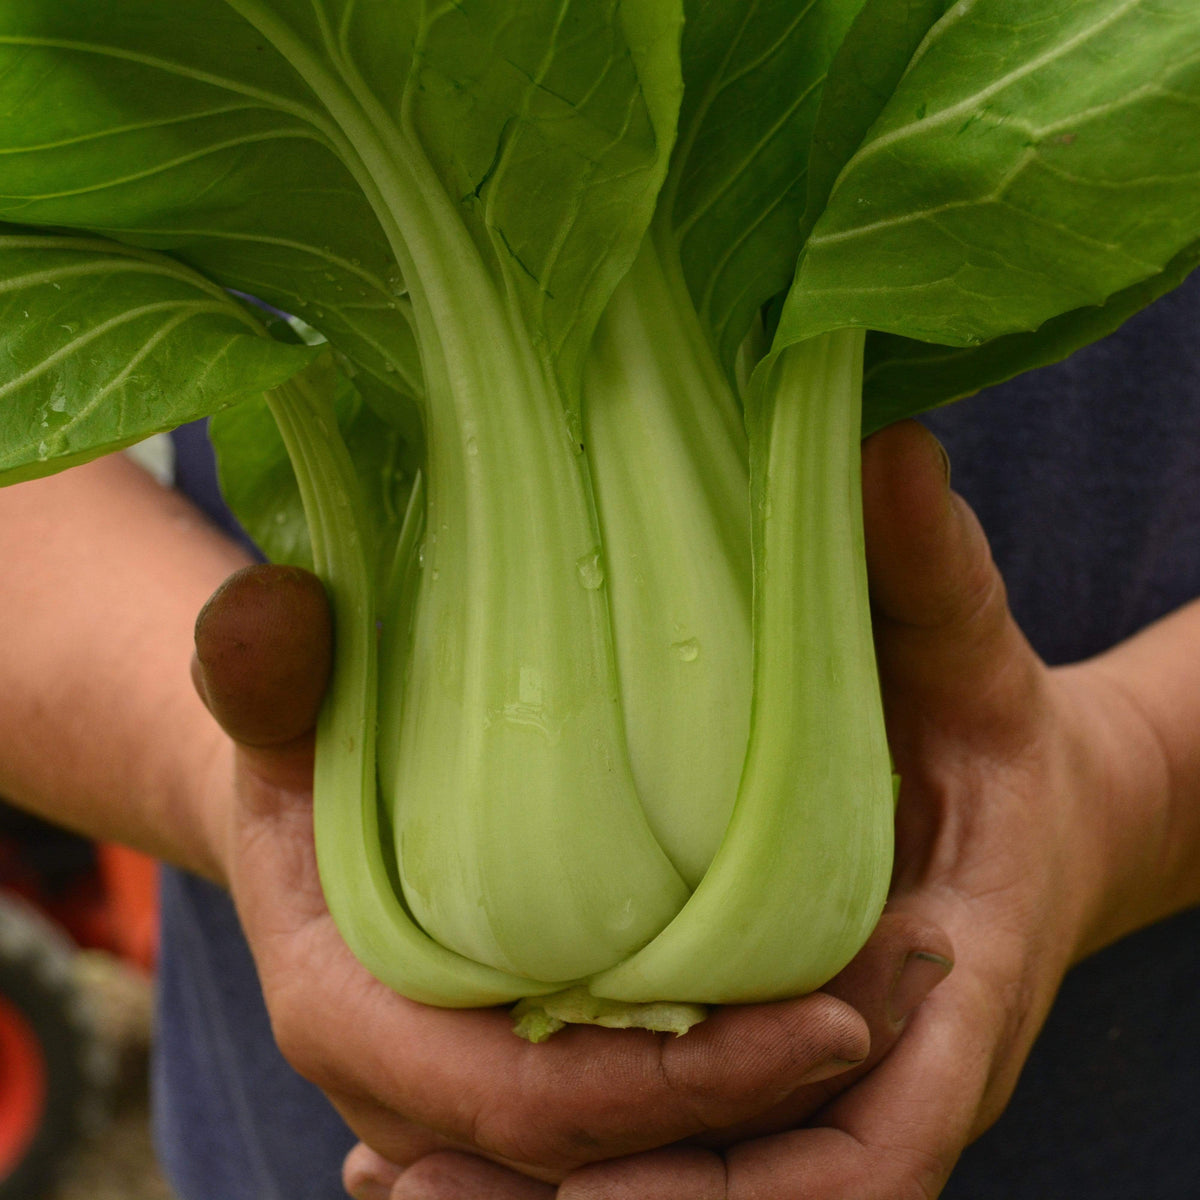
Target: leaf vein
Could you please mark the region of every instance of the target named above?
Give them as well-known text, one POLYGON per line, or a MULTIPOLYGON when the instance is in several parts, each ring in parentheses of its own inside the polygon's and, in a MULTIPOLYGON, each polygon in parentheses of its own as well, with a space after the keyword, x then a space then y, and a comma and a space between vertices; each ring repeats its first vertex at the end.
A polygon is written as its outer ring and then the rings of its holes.
POLYGON ((3 195, 6 200, 32 202, 91 194, 150 179, 180 167, 229 150, 273 141, 301 139, 323 142, 308 131, 296 130, 262 133, 224 140, 154 164, 138 171, 78 187, 40 194, 19 196, 3 195))
POLYGON ((34 381, 89 344, 103 337, 124 325, 158 312, 187 309, 196 314, 207 312, 229 317, 229 308, 211 301, 182 301, 174 300, 142 305, 127 310, 92 327, 63 345, 28 370, 0 385, 0 398, 7 396, 34 381))
MULTIPOLYGON (((863 161, 897 142, 936 126, 973 115, 991 98, 1015 83, 1056 62, 1121 20, 1126 15, 1141 4, 1143 0, 1122 0, 1115 9, 1039 56, 1031 59, 959 101, 936 112, 906 123, 875 138, 861 147, 847 166, 847 170, 857 167, 863 161)), ((964 4, 956 12, 956 16, 939 29, 935 26, 934 34, 927 46, 946 34, 945 30, 968 16, 973 4, 964 4)))

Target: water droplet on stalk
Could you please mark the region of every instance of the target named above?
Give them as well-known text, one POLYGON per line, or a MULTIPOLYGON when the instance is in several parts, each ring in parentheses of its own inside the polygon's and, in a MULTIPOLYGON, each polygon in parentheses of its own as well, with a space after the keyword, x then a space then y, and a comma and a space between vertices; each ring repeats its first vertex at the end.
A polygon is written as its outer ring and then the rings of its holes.
POLYGON ((700 657, 700 644, 697 638, 690 638, 672 644, 672 650, 679 659, 684 662, 694 662, 700 657))
POLYGON ((596 590, 603 585, 605 576, 600 551, 595 550, 577 559, 576 567, 581 584, 588 590, 596 590))

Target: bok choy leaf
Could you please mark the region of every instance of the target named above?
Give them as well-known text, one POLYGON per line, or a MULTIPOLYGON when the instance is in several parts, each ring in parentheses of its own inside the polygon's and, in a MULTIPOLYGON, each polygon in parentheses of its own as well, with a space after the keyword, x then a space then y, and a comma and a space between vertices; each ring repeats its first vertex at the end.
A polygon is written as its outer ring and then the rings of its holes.
POLYGON ((703 1004, 770 999, 817 988, 852 957, 878 919, 890 878, 894 794, 874 660, 862 539, 857 451, 861 434, 1068 354, 1112 329, 1190 272, 1200 243, 1200 8, 1189 0, 747 0, 457 0, 196 0, 177 13, 153 1, 9 0, 0 19, 0 481, 29 479, 211 413, 227 497, 269 556, 315 567, 335 604, 338 660, 319 728, 313 822, 329 908, 355 954, 382 980, 413 999, 450 1006, 522 1001, 522 1030, 539 1038, 567 1019, 684 1030, 703 1004))

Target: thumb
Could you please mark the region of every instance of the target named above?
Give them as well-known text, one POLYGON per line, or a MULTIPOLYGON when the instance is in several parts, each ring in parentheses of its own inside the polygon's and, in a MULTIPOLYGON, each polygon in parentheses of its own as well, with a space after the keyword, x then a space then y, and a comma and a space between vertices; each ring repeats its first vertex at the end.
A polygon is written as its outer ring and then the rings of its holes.
POLYGON ((239 746, 258 772, 283 785, 311 774, 312 733, 332 664, 332 623, 324 587, 314 575, 299 568, 262 564, 243 568, 228 578, 205 604, 196 622, 192 677, 198 693, 219 724, 239 746))
POLYGON ((997 704, 1012 697, 1011 685, 1025 686, 1035 658, 1009 613, 1004 585, 978 520, 964 500, 950 490, 947 455, 935 438, 917 422, 905 421, 881 431, 863 442, 863 484, 866 554, 881 675, 891 695, 952 718, 959 705, 965 718, 977 718, 980 703, 997 704))

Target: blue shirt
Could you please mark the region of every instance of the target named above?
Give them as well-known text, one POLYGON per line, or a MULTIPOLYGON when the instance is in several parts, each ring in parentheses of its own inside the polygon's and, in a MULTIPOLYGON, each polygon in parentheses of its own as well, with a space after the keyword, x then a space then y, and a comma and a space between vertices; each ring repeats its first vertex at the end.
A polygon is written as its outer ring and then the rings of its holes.
MULTIPOLYGON (((1054 664, 1097 653, 1200 593, 1200 273, 1110 338, 1050 367, 933 414, 927 419, 951 453, 955 486, 980 514, 1007 582, 1014 612, 1038 651, 1054 664)), ((1200 911, 1193 911, 1126 939, 1078 966, 1068 977, 1005 1115, 965 1156, 944 1194, 950 1200, 1195 1200, 1200 1188, 1200 911)), ((163 938, 156 1087, 157 1136, 166 1168, 182 1200, 343 1200, 339 1164, 354 1140, 322 1096, 289 1069, 274 1048, 251 960, 227 896, 208 884, 169 870, 163 882, 163 938)), ((215 492, 203 431, 192 428, 179 436, 180 484, 223 523, 229 520, 215 492)))
MULTIPOLYGON (((950 450, 954 486, 972 503, 990 537, 1017 619, 1039 652, 1051 663, 1069 662, 1097 653, 1200 594, 1200 273, 1107 339, 1078 353, 1065 363, 1029 375, 930 416, 929 422, 950 450)), ((1196 1200, 1200 1188, 1200 909, 1124 939, 1070 972, 1004 1115, 964 1156, 942 1197, 952 1200, 1196 1200)))

